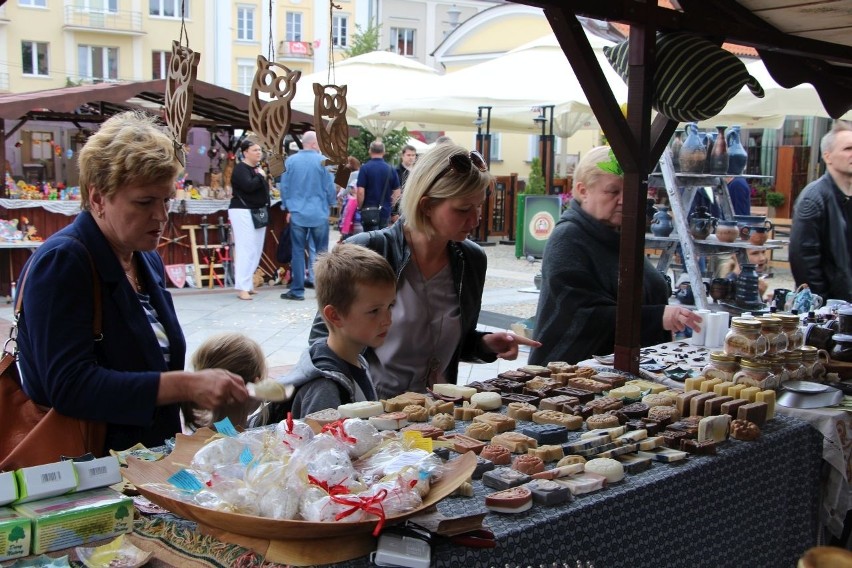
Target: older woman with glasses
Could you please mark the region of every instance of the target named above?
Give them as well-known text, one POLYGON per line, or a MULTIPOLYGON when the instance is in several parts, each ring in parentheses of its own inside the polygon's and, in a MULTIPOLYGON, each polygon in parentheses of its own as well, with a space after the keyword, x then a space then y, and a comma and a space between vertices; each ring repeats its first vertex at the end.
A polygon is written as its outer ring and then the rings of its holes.
MULTIPOLYGON (((409 176, 401 202, 401 219, 391 227, 354 236, 347 241, 373 249, 386 258, 397 273, 397 300, 393 312, 393 322, 384 345, 376 349, 367 349, 365 355, 378 394, 382 399, 408 391, 422 392, 440 382, 456 383, 459 362, 492 362, 498 357, 511 360, 517 358, 518 344, 537 345, 537 343, 507 332, 485 333, 476 331, 486 273, 487 257, 479 246, 467 239, 468 234, 478 225, 487 189, 493 180, 481 155, 450 143, 436 147, 419 160, 409 176)), ((310 341, 328 335, 322 318, 316 317, 310 341)))
MULTIPOLYGON (((565 361, 573 363, 598 355, 613 353, 615 337, 620 231, 622 222, 623 172, 611 149, 605 145, 591 149, 579 162, 574 175, 573 199, 549 238, 544 252, 542 264, 542 285, 536 315, 535 336, 542 344, 531 352, 529 363, 546 364, 551 361, 565 361)), ((681 331, 688 326, 699 332, 700 316, 686 308, 668 304, 671 290, 664 277, 646 258, 644 264, 641 316, 641 345, 647 346, 672 340, 672 331, 681 331)))

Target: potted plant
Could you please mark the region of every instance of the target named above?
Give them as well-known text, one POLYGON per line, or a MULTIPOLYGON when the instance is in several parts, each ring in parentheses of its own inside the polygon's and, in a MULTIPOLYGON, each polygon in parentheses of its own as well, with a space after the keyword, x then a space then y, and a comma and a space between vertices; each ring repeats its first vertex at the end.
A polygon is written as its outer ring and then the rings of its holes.
POLYGON ((777 192, 771 191, 771 187, 765 194, 766 203, 768 208, 767 213, 767 217, 776 217, 776 208, 783 206, 785 202, 785 198, 784 194, 777 192))

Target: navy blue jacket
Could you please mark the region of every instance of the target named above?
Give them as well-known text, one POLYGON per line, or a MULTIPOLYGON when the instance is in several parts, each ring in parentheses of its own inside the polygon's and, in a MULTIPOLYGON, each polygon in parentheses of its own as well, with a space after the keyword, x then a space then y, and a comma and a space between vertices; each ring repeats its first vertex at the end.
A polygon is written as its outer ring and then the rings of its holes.
POLYGON ((30 269, 23 289, 23 309, 18 332, 19 357, 25 392, 38 404, 54 407, 60 413, 68 416, 108 422, 106 448, 121 450, 139 442, 149 446, 160 445, 180 430, 179 405, 156 406, 160 372, 184 369, 186 346, 171 297, 165 287, 163 262, 156 252, 136 253, 139 260, 139 277, 167 333, 170 344, 170 364, 166 363, 147 317, 117 258, 90 213, 85 211, 79 214, 73 223, 49 238, 31 257, 21 275, 30 269), (91 254, 101 286, 103 340, 93 341, 93 273, 86 250, 91 254))

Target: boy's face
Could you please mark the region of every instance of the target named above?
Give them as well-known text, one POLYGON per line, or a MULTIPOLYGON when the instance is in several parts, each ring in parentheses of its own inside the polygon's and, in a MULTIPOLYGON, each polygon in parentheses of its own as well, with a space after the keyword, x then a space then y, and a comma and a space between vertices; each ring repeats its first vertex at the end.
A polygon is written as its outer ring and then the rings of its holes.
POLYGON ((394 284, 356 284, 356 298, 346 315, 339 314, 339 321, 335 324, 339 332, 350 341, 373 348, 381 346, 384 342, 392 322, 391 312, 396 299, 396 289, 394 284))

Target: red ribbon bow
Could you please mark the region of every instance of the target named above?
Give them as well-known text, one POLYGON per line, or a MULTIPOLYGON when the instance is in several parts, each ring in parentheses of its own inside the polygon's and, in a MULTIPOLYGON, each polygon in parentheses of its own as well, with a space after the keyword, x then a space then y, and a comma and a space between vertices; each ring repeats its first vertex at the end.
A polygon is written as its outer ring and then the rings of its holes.
POLYGON ((382 489, 371 497, 361 497, 352 495, 341 497, 334 495, 330 495, 330 499, 336 503, 350 506, 350 508, 337 514, 334 519, 338 521, 360 510, 379 517, 379 521, 372 533, 374 537, 378 537, 382 530, 385 519, 385 513, 382 504, 388 493, 386 489, 382 489))
POLYGON ((327 481, 318 480, 318 479, 308 474, 308 479, 310 484, 316 485, 324 490, 330 495, 349 494, 350 490, 341 483, 330 486, 327 481))
POLYGON ((334 437, 339 440, 353 445, 357 443, 357 440, 346 433, 343 426, 345 419, 341 419, 334 422, 327 424, 322 428, 322 432, 331 434, 334 437))

